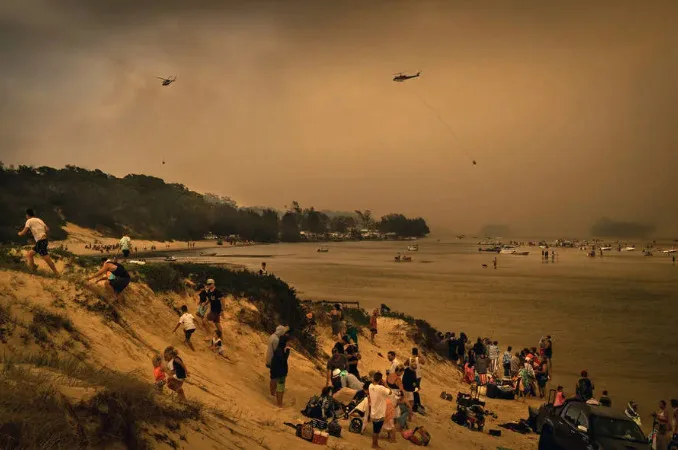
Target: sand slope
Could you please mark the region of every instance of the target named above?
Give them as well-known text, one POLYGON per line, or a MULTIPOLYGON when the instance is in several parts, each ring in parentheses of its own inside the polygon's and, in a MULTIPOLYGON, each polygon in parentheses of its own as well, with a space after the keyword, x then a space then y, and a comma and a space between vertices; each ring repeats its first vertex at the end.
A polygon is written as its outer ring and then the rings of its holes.
MULTIPOLYGON (((81 283, 79 274, 68 274, 60 280, 16 272, 0 271, 0 305, 10 305, 13 316, 27 319, 35 306, 69 316, 75 329, 89 344, 88 350, 77 344, 62 345, 65 338, 55 341, 60 354, 81 353, 91 362, 123 372, 137 371, 139 377, 152 382, 151 355, 171 344, 178 348, 190 372, 189 382, 185 387, 187 398, 206 404, 203 422, 187 421, 179 431, 148 429, 147 433, 159 435, 150 439, 158 448, 225 449, 260 448, 268 449, 311 448, 316 447, 295 437, 293 431, 282 423, 305 419, 300 412, 311 395, 319 393, 326 379, 319 369, 326 360, 312 361, 294 351, 291 357, 284 408, 278 409, 268 391, 269 372, 264 365, 264 354, 268 336, 241 323, 242 314, 258 314, 247 300, 228 299, 223 342, 233 363, 226 361, 210 352, 203 340, 212 335, 200 328, 193 336, 195 352, 183 346, 183 330, 171 333, 178 317, 172 306, 188 305, 192 313, 195 309, 194 299, 177 295, 156 295, 145 285, 133 283, 126 292, 124 303, 118 306, 121 318, 117 323, 90 309, 99 302, 97 288, 81 283)), ((461 428, 449 421, 455 405, 439 398, 440 392, 468 391, 460 382, 460 374, 447 363, 432 358, 424 367, 422 399, 429 412, 427 417, 417 416, 416 424, 425 426, 432 435, 431 448, 452 449, 495 449, 500 446, 515 450, 537 448, 537 435, 524 436, 504 430, 499 438, 461 428)), ((380 319, 377 345, 371 345, 363 334, 360 345, 363 358, 359 366, 362 374, 372 370, 385 370, 388 365, 385 356, 390 349, 405 356, 414 344, 406 337, 407 325, 394 319, 380 319)), ((528 405, 521 401, 488 400, 487 407, 499 415, 499 420, 488 419, 486 430, 497 424, 526 417, 528 405)), ((342 438, 330 438, 328 447, 336 449, 360 449, 370 447, 370 437, 349 433, 347 421, 342 421, 342 438)), ((40 351, 38 344, 21 342, 16 333, 0 348, 6 355, 40 351)), ((69 386, 61 392, 76 400, 92 393, 90 389, 69 386)), ((414 448, 412 444, 399 437, 396 444, 383 442, 381 447, 396 449, 414 448)), ((320 328, 323 349, 328 353, 333 343, 328 329, 320 328)), ((172 395, 166 390, 164 396, 172 395)))

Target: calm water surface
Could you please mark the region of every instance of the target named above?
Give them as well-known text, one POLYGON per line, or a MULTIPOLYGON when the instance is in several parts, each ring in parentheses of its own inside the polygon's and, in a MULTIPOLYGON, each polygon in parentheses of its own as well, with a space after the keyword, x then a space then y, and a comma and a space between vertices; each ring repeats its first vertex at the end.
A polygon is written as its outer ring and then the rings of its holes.
POLYGON ((498 255, 498 270, 492 270, 491 260, 494 254, 479 253, 476 243, 460 241, 437 242, 433 239, 420 240, 412 263, 393 263, 393 255, 406 251, 407 242, 365 242, 329 244, 329 253, 316 253, 317 244, 280 244, 239 248, 220 248, 214 261, 238 263, 257 270, 261 261, 267 261, 270 271, 294 286, 302 298, 333 300, 358 300, 365 309, 383 304, 426 320, 442 331, 466 332, 469 337, 490 336, 498 340, 501 348, 536 346, 541 335, 552 334, 554 341, 553 384, 561 384, 571 394, 580 370, 587 369, 596 386, 596 395, 608 388, 615 407, 622 407, 630 399, 637 400, 644 416, 654 409, 658 399, 678 398, 678 269, 667 255, 643 256, 642 252, 607 252, 605 257, 592 259, 577 249, 560 249, 555 263, 542 263, 539 248, 531 248, 529 256, 498 255))

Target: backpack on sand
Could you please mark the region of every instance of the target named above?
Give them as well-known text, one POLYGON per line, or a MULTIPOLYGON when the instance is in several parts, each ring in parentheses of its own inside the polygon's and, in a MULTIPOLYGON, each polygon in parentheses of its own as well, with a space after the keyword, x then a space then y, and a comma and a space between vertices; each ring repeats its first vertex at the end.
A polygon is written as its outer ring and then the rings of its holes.
POLYGON ((412 434, 409 438, 410 442, 414 443, 416 445, 423 446, 427 446, 429 443, 431 438, 429 433, 422 427, 416 427, 412 434))
POLYGON ((321 419, 323 418, 322 404, 321 399, 317 396, 312 396, 309 400, 305 408, 300 412, 305 416, 310 418, 321 419))
POLYGON ((336 419, 334 420, 328 424, 327 428, 327 432, 332 436, 337 437, 341 437, 341 434, 342 428, 338 421, 336 419))

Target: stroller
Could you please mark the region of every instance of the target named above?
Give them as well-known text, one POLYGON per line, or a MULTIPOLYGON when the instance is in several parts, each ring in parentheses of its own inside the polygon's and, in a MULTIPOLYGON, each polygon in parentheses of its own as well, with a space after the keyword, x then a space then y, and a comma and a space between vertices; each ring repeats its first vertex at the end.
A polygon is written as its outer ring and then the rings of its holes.
POLYGON ((485 424, 485 417, 487 413, 485 410, 485 402, 480 400, 477 396, 473 396, 459 392, 457 396, 456 405, 457 403, 457 411, 451 416, 451 420, 459 425, 468 427, 471 431, 475 429, 482 432, 485 424))

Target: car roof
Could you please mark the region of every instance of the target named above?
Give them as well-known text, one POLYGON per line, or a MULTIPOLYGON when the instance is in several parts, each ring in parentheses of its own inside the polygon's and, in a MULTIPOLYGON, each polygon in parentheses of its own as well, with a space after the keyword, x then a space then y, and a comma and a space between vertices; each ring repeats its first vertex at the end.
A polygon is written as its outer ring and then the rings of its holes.
POLYGON ((570 400, 565 405, 576 404, 588 411, 590 415, 607 418, 619 420, 632 421, 626 415, 621 412, 605 406, 586 403, 578 400, 570 400))
POLYGON ((597 405, 588 405, 591 415, 608 418, 620 420, 631 421, 625 414, 619 411, 615 410, 610 407, 603 406, 597 405))

